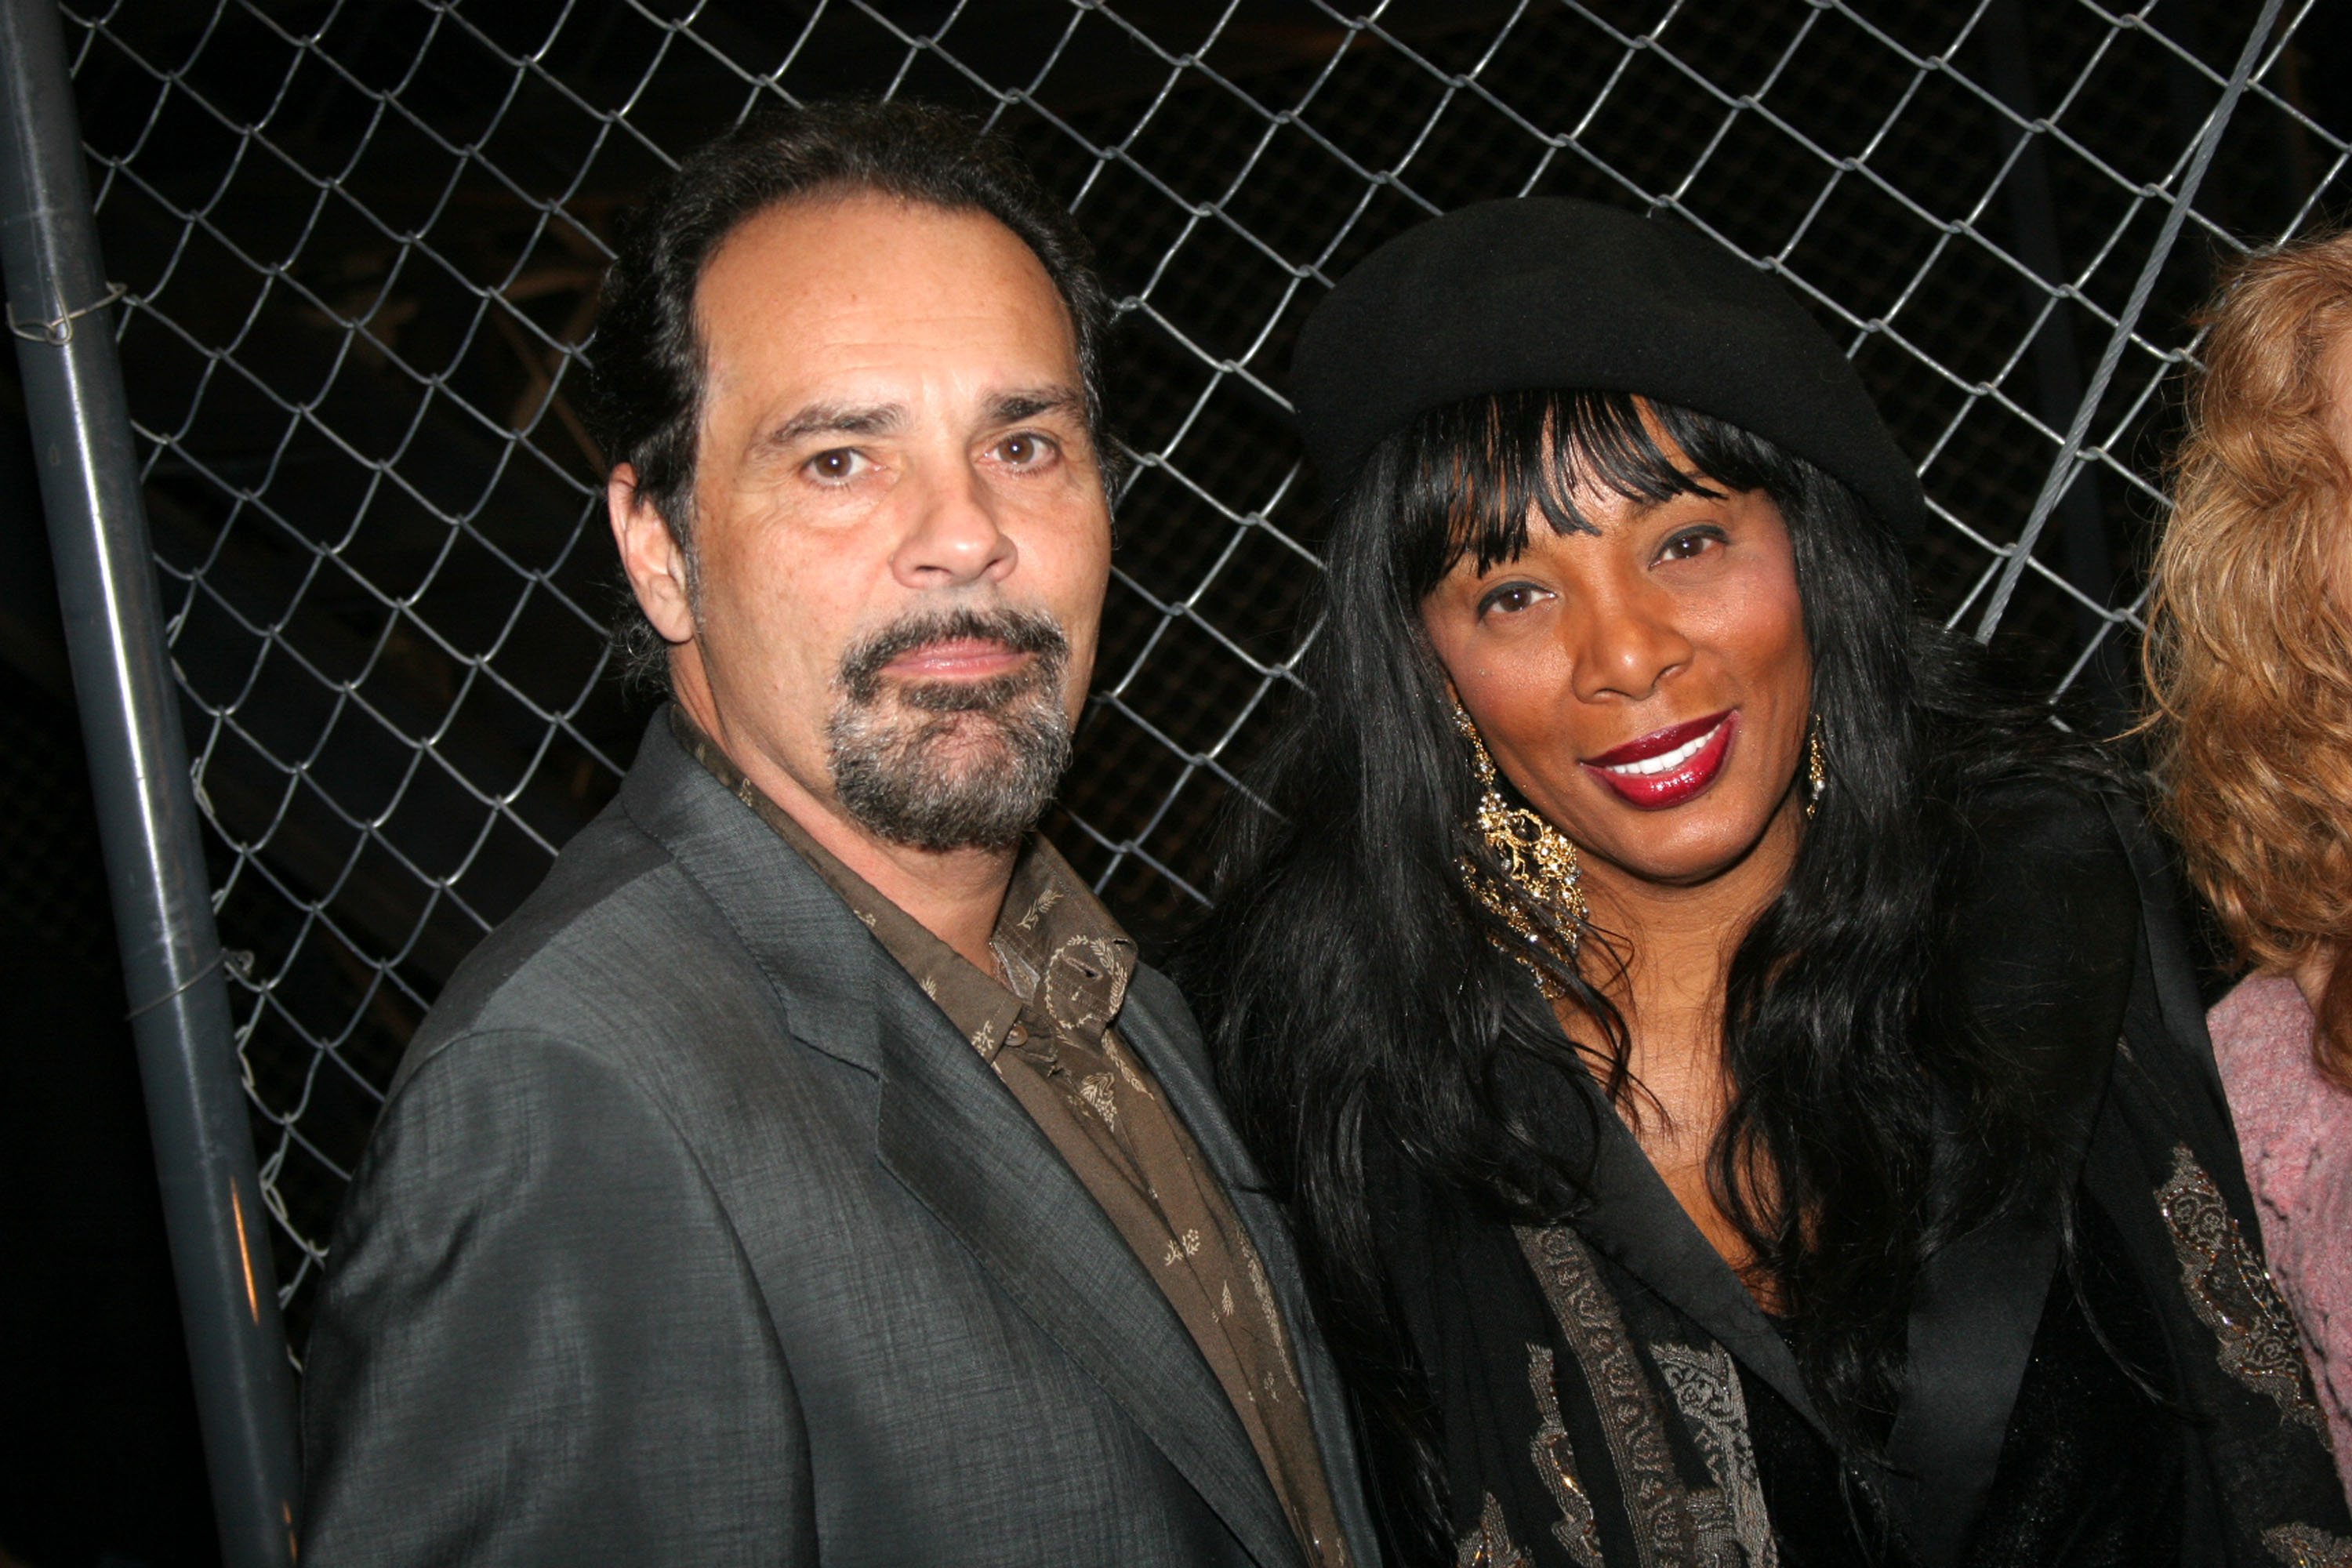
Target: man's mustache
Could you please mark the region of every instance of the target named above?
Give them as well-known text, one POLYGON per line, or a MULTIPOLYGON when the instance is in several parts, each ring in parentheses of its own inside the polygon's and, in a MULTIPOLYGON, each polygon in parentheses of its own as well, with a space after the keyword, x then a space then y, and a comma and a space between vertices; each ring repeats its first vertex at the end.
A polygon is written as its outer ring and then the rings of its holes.
POLYGON ((967 607, 910 615, 853 644, 843 655, 836 681, 854 703, 869 706, 881 697, 881 672, 895 659, 937 643, 970 640, 994 642, 1013 651, 1037 656, 1036 665, 1030 669, 973 684, 939 683, 913 688, 906 695, 910 706, 962 710, 993 707, 1013 693, 1037 684, 1056 681, 1068 656, 1068 639, 1057 622, 1045 613, 1004 608, 987 610, 967 607))

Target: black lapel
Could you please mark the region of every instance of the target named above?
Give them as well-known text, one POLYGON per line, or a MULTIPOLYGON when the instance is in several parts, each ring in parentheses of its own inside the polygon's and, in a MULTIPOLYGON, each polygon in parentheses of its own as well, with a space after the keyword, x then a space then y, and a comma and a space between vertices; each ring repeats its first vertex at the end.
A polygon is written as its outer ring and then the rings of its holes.
MULTIPOLYGON (((1886 1447, 1888 1496, 1919 1568, 1946 1568, 1956 1563, 1990 1490, 2062 1250, 2060 1217, 2048 1210, 1995 1220, 1949 1245, 1930 1259, 1921 1271, 1907 1324, 1908 1348, 1905 1387, 1886 1447)), ((2068 1184, 2080 1164, 2079 1148, 2068 1160, 2068 1184)))
MULTIPOLYGON (((2189 906, 2166 853, 2145 819, 2111 801, 2106 809, 2125 849, 2135 879, 2141 911, 2141 939, 2146 945, 2134 1005, 2172 1042, 2166 1054, 2189 1067, 2204 1102, 2199 1112, 2201 1124, 2231 1123, 2227 1101, 2206 1023, 2206 1010, 2196 986, 2197 964, 2189 954, 2182 917, 2189 906)), ((2239 1163, 2233 1159, 2221 1163, 2233 1170, 2239 1163)))
POLYGON ((1358 1479, 1360 1474, 1348 1405, 1339 1374, 1318 1327, 1288 1225, 1230 1121, 1216 1092, 1198 1025, 1177 986, 1155 971, 1139 966, 1117 1026, 1121 1036, 1150 1068, 1231 1200, 1257 1249, 1291 1331, 1294 1354, 1339 1517, 1353 1558, 1363 1568, 1373 1568, 1380 1561, 1376 1534, 1358 1479))
MULTIPOLYGON (((1740 1281, 1684 1210, 1596 1083, 1580 1071, 1567 1079, 1590 1115, 1560 1117, 1553 1129, 1570 1163, 1584 1158, 1591 1139, 1588 1206, 1571 1219, 1578 1234, 1696 1323, 1777 1393, 1825 1439, 1829 1436, 1789 1348, 1740 1281)), ((1557 1025, 1546 1005, 1528 1022, 1557 1025)))
POLYGON ((1687 1215, 1616 1113, 1602 1101, 1597 1086, 1589 1087, 1601 1138, 1592 1168, 1590 1208, 1575 1216, 1574 1227, 1581 1237, 1688 1317, 1773 1389, 1809 1424, 1826 1437, 1828 1434, 1787 1345, 1739 1280, 1687 1215))
MULTIPOLYGON (((1923 1266, 1909 1321, 1906 1381, 1886 1449, 1890 1499, 1921 1568, 1946 1568, 1958 1561, 1993 1482, 2011 1417, 2062 1254, 2063 1218, 2111 1078, 2115 1052, 2142 957, 2142 907, 2131 862, 2105 808, 2053 789, 2018 790, 1982 805, 1953 927, 1954 1001, 2011 1060, 2017 1081, 2030 1085, 2059 1141, 2051 1189, 2032 1210, 1994 1220, 1946 1247, 1923 1266)), ((1945 1137, 1965 1136, 1956 1119, 1945 1137)))

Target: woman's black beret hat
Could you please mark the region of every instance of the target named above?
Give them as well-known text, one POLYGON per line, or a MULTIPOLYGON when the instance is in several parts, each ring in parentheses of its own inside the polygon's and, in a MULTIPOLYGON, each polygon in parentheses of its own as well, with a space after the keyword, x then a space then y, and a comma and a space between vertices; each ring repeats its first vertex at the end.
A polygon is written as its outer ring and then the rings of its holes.
POLYGON ((1505 391, 1586 390, 1636 394, 1679 405, 1759 435, 1845 482, 1901 537, 1916 536, 1927 516, 1916 470, 1884 424, 1851 363, 1810 313, 1776 279, 1692 230, 1579 198, 1527 197, 1480 202, 1420 225, 1381 246, 1343 278, 1307 319, 1293 358, 1293 395, 1307 450, 1330 494, 1346 487, 1377 442, 1430 410, 1475 395, 1505 391))

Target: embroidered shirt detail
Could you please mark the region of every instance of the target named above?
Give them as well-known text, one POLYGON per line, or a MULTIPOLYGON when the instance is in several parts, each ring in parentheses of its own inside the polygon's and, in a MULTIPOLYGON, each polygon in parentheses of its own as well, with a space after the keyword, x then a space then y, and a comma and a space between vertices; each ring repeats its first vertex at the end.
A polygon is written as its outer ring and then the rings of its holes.
POLYGON ((2262 1542, 2276 1560, 2287 1568, 2352 1568, 2352 1542, 2305 1524, 2290 1524, 2264 1531, 2262 1542))
POLYGON ((1089 932, 1063 939, 1046 956, 1042 967, 1041 1003, 1056 1028, 1064 1034, 1093 1040, 1100 1037, 1109 1018, 1118 1012, 1133 966, 1133 944, 1122 939, 1118 943, 1089 932))
POLYGON ((1127 1089, 1139 1095, 1154 1097, 1153 1087, 1138 1073, 1114 1035, 1105 1034, 1102 1043, 1104 1058, 1118 1070, 1127 1089))
POLYGON ((1062 895, 1059 889, 1048 887, 1039 890, 1030 908, 1016 923, 1024 930, 1034 929, 1039 919, 1059 902, 1062 895))
POLYGON ((1653 1347, 1653 1358, 1719 1491, 1727 1514, 1727 1531, 1747 1568, 1778 1568, 1777 1544, 1764 1498, 1759 1471, 1753 1448, 1744 1395, 1732 1358, 1719 1344, 1703 1351, 1667 1342, 1653 1347))
POLYGON ((1486 1496, 1479 1523, 1458 1542, 1455 1568, 1533 1568, 1532 1561, 1511 1539, 1503 1509, 1491 1492, 1486 1496))
MULTIPOLYGON (((1538 1474, 1562 1513, 1552 1531, 1578 1568, 1605 1568, 1594 1509, 1577 1475, 1571 1442, 1564 1426, 1557 1390, 1555 1356, 1549 1345, 1528 1344, 1528 1378, 1541 1420, 1529 1448, 1538 1474)), ((1500 1508, 1490 1494, 1486 1504, 1490 1516, 1500 1519, 1500 1508)))
POLYGON ((1700 1561, 1688 1494, 1676 1474, 1662 1410, 1614 1302, 1582 1242, 1570 1228, 1520 1226, 1516 1234, 1593 1395, 1594 1405, 1617 1474, 1622 1478, 1625 1512, 1632 1529, 1640 1568, 1700 1561))
POLYGON ((2171 1174, 2157 1194, 2180 1267, 2184 1289, 2193 1311, 2217 1337, 2220 1365, 2242 1386, 2276 1403, 2284 1419, 2305 1425, 2324 1437, 2326 1430, 2308 1382, 2308 1372, 2291 1316, 2253 1250, 2249 1247, 2215 1184, 2185 1146, 2176 1146, 2171 1174))
POLYGON ((1108 1073, 1087 1075, 1082 1081, 1079 1089, 1080 1098, 1107 1123, 1116 1127, 1118 1119, 1117 1099, 1112 1090, 1111 1075, 1108 1073))
POLYGON ((1244 1268, 1260 1309, 1265 1329, 1286 1382, 1292 1392, 1299 1392, 1296 1373, 1296 1363, 1282 1315, 1259 1257, 1252 1250, 1243 1255, 1244 1268))

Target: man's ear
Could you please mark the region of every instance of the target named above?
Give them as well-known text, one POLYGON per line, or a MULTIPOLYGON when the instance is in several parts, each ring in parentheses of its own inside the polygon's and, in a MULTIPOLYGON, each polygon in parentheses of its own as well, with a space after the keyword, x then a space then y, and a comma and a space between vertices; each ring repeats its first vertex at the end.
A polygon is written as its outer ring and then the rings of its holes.
POLYGON ((606 492, 608 515, 620 559, 640 606, 656 632, 670 644, 688 642, 695 631, 686 555, 661 515, 641 496, 633 465, 616 464, 608 479, 606 492))

